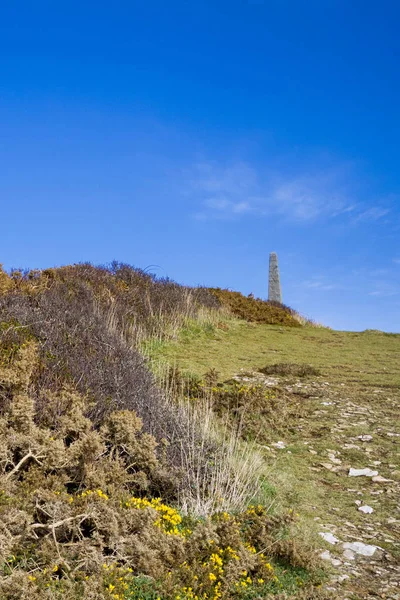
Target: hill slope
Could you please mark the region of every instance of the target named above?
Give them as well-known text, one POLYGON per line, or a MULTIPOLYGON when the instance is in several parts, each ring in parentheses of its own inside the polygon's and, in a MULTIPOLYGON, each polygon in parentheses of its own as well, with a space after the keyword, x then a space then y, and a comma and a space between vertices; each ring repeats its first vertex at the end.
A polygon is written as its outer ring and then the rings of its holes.
POLYGON ((396 599, 399 473, 396 424, 399 400, 399 337, 375 332, 353 334, 312 327, 290 309, 229 291, 185 287, 116 262, 106 268, 85 264, 43 271, 0 273, 0 597, 6 600, 32 599, 161 600, 200 600, 273 598, 311 600, 336 597, 371 598, 379 592, 396 599), (374 557, 363 558, 342 544, 367 541, 374 557), (349 478, 349 469, 368 467, 379 470, 378 478, 349 478), (336 534, 337 543, 319 559, 324 542, 319 534, 336 534), (332 564, 339 568, 340 580, 325 581, 332 564), (364 503, 375 509, 370 515, 357 510, 364 503))
MULTIPOLYGON (((268 598, 279 593, 308 600, 326 597, 325 591, 315 587, 325 579, 315 554, 313 541, 296 538, 299 522, 293 510, 270 507, 269 486, 261 453, 230 426, 230 408, 211 406, 213 373, 209 373, 206 387, 194 382, 189 400, 178 383, 185 380, 172 369, 157 380, 140 350, 159 347, 186 331, 211 332, 228 327, 233 318, 210 290, 184 287, 168 280, 160 280, 138 269, 114 262, 110 267, 95 267, 85 264, 42 271, 0 273, 0 597, 5 600, 33 599, 142 600, 202 600, 268 598)), ((291 314, 286 308, 255 301, 269 322, 291 314)))
MULTIPOLYGON (((331 533, 338 539, 334 545, 326 544, 325 558, 337 568, 331 588, 345 598, 398 598, 400 546, 400 466, 399 457, 400 435, 399 409, 400 405, 400 336, 371 331, 359 333, 333 331, 322 328, 287 328, 231 321, 213 332, 196 334, 187 329, 178 342, 159 346, 153 358, 164 360, 198 378, 211 369, 217 370, 221 388, 232 386, 232 377, 241 386, 265 385, 270 388, 274 404, 272 413, 254 394, 245 396, 236 389, 235 396, 229 391, 230 408, 236 411, 233 419, 241 425, 244 437, 257 440, 264 451, 268 481, 275 486, 273 502, 293 507, 317 527, 317 533, 331 533), (354 553, 342 544, 362 542, 370 546, 380 546, 371 558, 354 553), (349 477, 350 468, 357 469, 369 468, 377 473, 377 477, 365 476, 349 477), (302 373, 298 366, 304 363, 312 365, 309 375, 302 373), (368 515, 358 509, 364 506, 370 506, 374 511, 368 515)), ((217 386, 214 398, 217 408, 221 401, 221 393, 217 386)), ((321 552, 324 544, 321 537, 321 552)))

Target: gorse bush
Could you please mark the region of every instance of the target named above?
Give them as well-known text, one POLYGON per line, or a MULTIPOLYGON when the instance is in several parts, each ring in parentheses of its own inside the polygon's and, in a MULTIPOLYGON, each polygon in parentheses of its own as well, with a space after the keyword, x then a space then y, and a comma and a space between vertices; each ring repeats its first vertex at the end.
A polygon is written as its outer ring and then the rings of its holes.
MULTIPOLYGON (((207 398, 212 413, 219 417, 219 424, 223 423, 230 432, 225 438, 237 439, 242 438, 248 441, 255 441, 264 443, 270 440, 271 434, 282 433, 295 422, 307 416, 310 407, 304 400, 289 394, 277 385, 272 387, 260 381, 255 380, 251 382, 241 379, 234 379, 218 383, 218 373, 213 369, 204 374, 203 378, 187 377, 176 369, 171 369, 170 373, 173 383, 170 384, 177 393, 186 393, 188 397, 199 400, 207 398)), ((296 372, 298 376, 303 377, 303 370, 292 370, 291 373, 296 372)))
POLYGON ((267 375, 276 375, 283 376, 300 377, 300 378, 320 375, 320 371, 311 365, 307 364, 281 363, 277 363, 272 365, 268 365, 260 369, 259 368, 259 372, 267 375))
POLYGON ((102 600, 199 600, 268 597, 281 591, 288 569, 297 574, 290 589, 295 595, 302 586, 317 580, 311 569, 313 549, 296 543, 291 531, 296 527, 294 512, 272 517, 262 505, 248 506, 258 490, 262 463, 260 456, 240 439, 252 431, 239 408, 250 399, 258 411, 263 392, 254 389, 248 394, 230 384, 218 384, 219 373, 212 369, 201 379, 188 380, 173 368, 167 373, 164 387, 159 387, 139 349, 144 339, 169 339, 190 322, 215 318, 218 324, 224 311, 215 295, 202 288, 187 288, 119 263, 108 268, 85 265, 29 272, 15 271, 9 276, 0 269, 0 597, 5 600, 55 598, 102 600))
POLYGON ((281 565, 289 564, 303 570, 309 560, 302 547, 297 547, 290 538, 289 531, 294 523, 294 513, 272 518, 262 506, 251 507, 234 515, 218 510, 201 520, 192 516, 182 516, 179 511, 160 499, 166 488, 165 466, 156 453, 157 443, 154 437, 144 432, 142 422, 133 410, 114 410, 103 416, 101 427, 96 429, 85 413, 90 399, 66 384, 58 390, 42 389, 43 402, 38 420, 31 391, 40 365, 39 344, 24 333, 24 339, 17 348, 16 324, 3 325, 3 335, 8 336, 14 331, 12 344, 9 337, 1 356, 0 383, 3 403, 0 414, 0 596, 6 600, 28 596, 34 598, 53 597, 127 599, 143 588, 143 575, 149 578, 147 586, 150 597, 175 598, 241 598, 249 589, 261 594, 269 590, 279 589, 281 565))
POLYGON ((296 312, 292 309, 282 304, 263 300, 249 296, 245 296, 239 292, 217 288, 210 288, 211 291, 223 306, 227 307, 236 316, 246 321, 253 322, 294 327, 301 326, 296 312))

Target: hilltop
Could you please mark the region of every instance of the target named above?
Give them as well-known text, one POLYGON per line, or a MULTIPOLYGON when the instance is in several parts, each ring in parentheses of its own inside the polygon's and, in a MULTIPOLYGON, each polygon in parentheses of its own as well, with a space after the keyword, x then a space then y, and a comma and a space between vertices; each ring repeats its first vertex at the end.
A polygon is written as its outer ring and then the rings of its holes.
POLYGON ((400 336, 375 332, 337 332, 311 324, 289 308, 227 290, 186 287, 118 262, 104 268, 85 264, 41 271, 0 273, 0 389, 1 469, 0 594, 2 598, 99 598, 119 600, 187 598, 374 598, 378 592, 395 599, 399 550, 399 503, 398 425, 400 336), (359 541, 377 547, 372 557, 362 557, 344 545, 359 541), (349 469, 369 467, 379 472, 374 477, 349 477, 349 469), (338 542, 327 546, 320 533, 333 534, 338 542), (374 509, 371 515, 357 510, 365 504, 374 509))

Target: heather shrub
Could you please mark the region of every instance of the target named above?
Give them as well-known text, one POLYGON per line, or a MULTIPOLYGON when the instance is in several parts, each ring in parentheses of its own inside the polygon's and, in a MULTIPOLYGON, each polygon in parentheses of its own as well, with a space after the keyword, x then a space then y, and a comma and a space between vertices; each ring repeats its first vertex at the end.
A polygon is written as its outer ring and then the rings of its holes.
POLYGON ((180 285, 167 278, 158 278, 154 275, 132 266, 114 261, 109 267, 95 267, 87 263, 42 272, 42 278, 64 282, 70 287, 83 283, 91 289, 98 310, 102 311, 109 327, 123 335, 131 344, 137 344, 144 339, 153 338, 174 337, 185 322, 200 315, 201 310, 218 311, 220 307, 218 300, 205 288, 200 287, 194 288, 180 285))
MULTIPOLYGON (((50 391, 58 391, 66 385, 71 385, 81 394, 86 397, 85 416, 90 419, 95 427, 99 427, 111 412, 118 410, 134 410, 142 420, 145 431, 160 440, 167 439, 169 456, 175 462, 180 458, 177 446, 186 428, 176 408, 165 401, 146 365, 145 361, 137 351, 129 346, 119 334, 107 328, 101 315, 93 309, 93 291, 83 283, 69 287, 66 283, 55 281, 51 287, 34 295, 13 291, 0 297, 0 318, 6 325, 1 327, 2 356, 15 352, 27 336, 37 340, 39 365, 31 382, 30 392, 35 401, 37 422, 50 418, 47 397, 50 391)), ((20 368, 28 375, 29 369, 24 363, 20 368)), ((0 390, 1 398, 6 402, 6 393, 0 390)), ((21 348, 18 352, 28 352, 21 348)))

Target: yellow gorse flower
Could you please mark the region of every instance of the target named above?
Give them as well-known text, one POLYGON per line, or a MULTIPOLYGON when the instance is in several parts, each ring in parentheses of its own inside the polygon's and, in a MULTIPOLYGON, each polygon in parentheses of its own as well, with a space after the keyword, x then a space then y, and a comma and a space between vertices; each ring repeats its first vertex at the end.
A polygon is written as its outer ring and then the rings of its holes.
POLYGON ((177 510, 165 504, 163 504, 160 498, 150 499, 133 497, 124 503, 125 508, 133 508, 142 510, 148 508, 154 509, 158 513, 158 517, 153 524, 163 530, 167 535, 180 535, 178 536, 186 537, 192 533, 190 529, 184 529, 180 530, 178 526, 180 526, 182 522, 182 518, 177 510))

